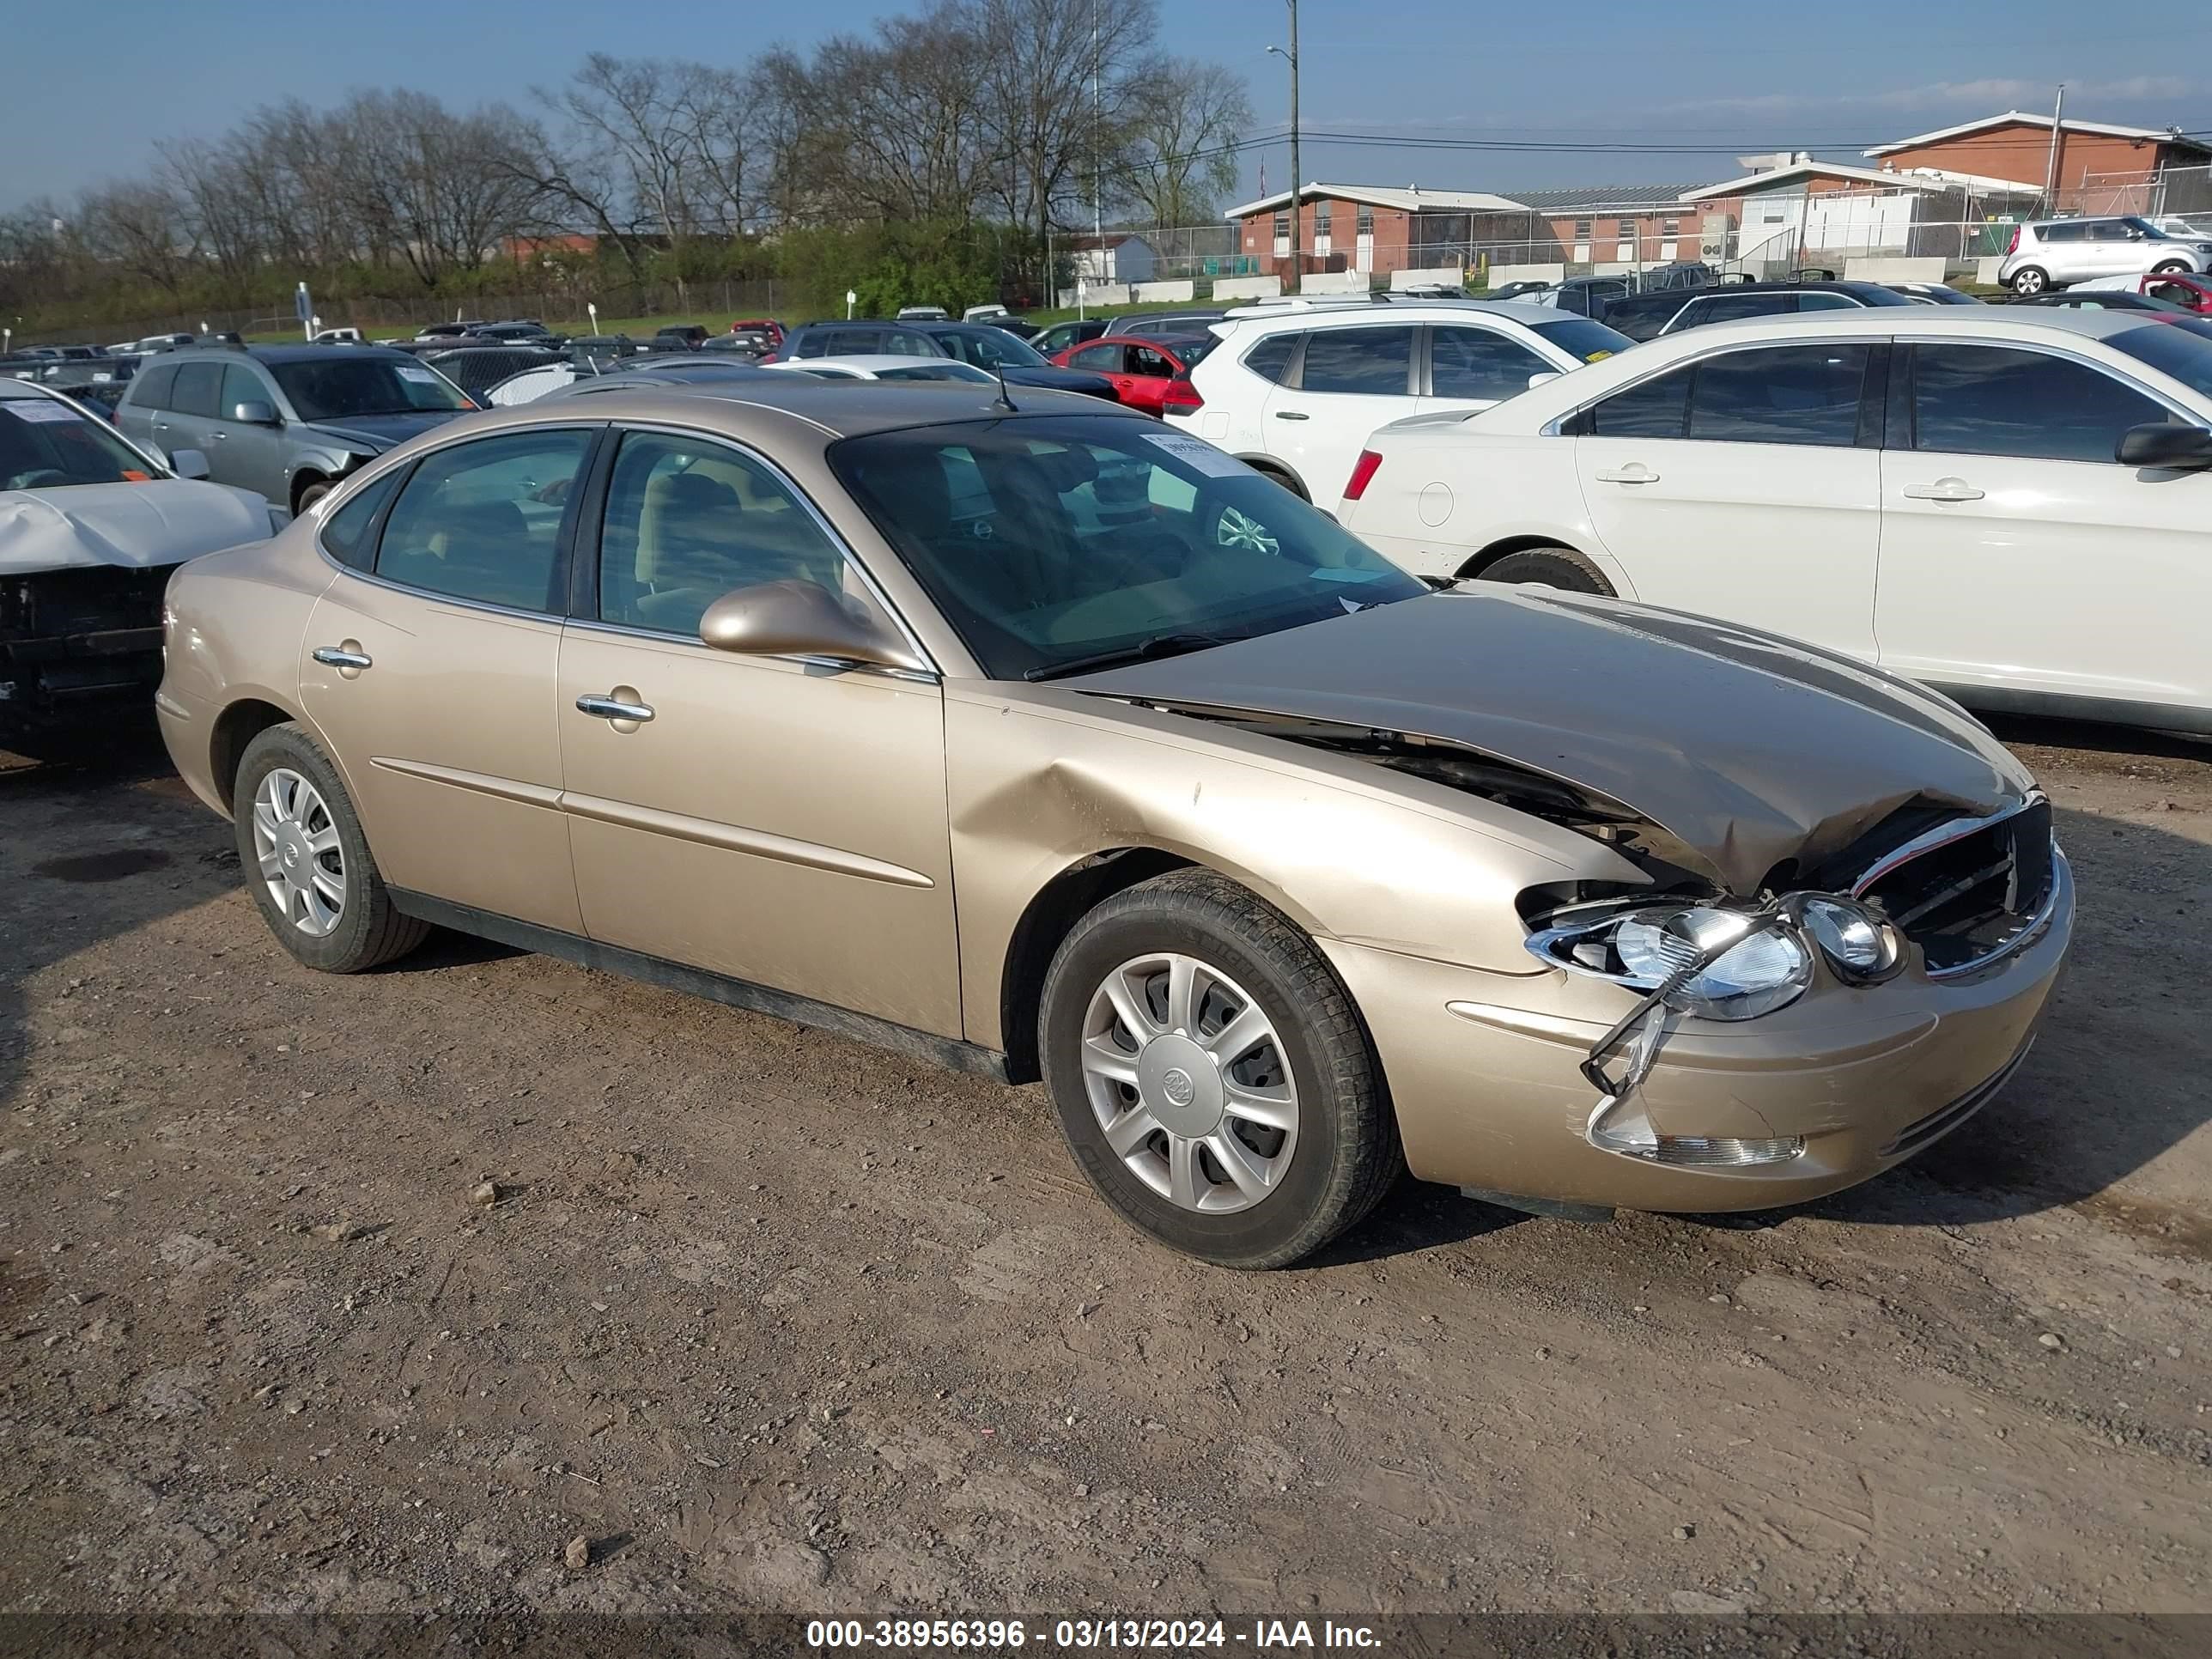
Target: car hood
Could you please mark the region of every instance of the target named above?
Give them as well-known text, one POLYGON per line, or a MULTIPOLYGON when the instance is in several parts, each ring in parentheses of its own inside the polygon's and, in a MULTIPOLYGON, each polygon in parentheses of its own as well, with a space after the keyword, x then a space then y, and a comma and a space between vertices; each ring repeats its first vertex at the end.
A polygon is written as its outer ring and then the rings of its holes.
POLYGON ((378 454, 436 426, 455 418, 462 410, 423 410, 349 417, 341 419, 306 423, 308 430, 344 443, 365 447, 378 454))
POLYGON ((1753 896, 1784 860, 1808 872, 1846 849, 1899 809, 1916 805, 1981 817, 2021 799, 2033 786, 2024 767, 1949 701, 1844 659, 1790 641, 1680 613, 1543 589, 1486 586, 1427 595, 1243 641, 1063 681, 1084 693, 1203 710, 1272 714, 1449 742, 1616 802, 1656 823, 1695 854, 1725 890, 1753 896))
POLYGON ((89 567, 153 568, 174 564, 199 555, 268 538, 272 526, 264 499, 251 491, 195 480, 159 479, 143 482, 0 492, 0 577, 89 567))

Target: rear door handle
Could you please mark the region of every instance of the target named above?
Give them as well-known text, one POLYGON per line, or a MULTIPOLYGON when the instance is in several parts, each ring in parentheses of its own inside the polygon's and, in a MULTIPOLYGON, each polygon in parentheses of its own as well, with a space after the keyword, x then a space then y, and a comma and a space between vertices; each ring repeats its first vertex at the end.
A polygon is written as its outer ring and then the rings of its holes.
POLYGON ((586 695, 578 696, 575 705, 578 710, 589 715, 611 720, 643 723, 651 721, 655 716, 654 708, 641 702, 630 701, 611 695, 586 695))
POLYGON ((1597 481, 1634 485, 1658 482, 1660 475, 1640 463, 1631 463, 1622 468, 1601 471, 1594 474, 1597 481))
POLYGON ((1984 499, 1984 492, 1956 477, 1947 477, 1931 484, 1907 484, 1902 487, 1901 494, 1907 498, 1942 502, 1965 502, 1984 499))
POLYGON ((1276 410, 1274 414, 1275 418, 1291 421, 1304 421, 1310 418, 1309 415, 1304 412, 1287 410, 1276 410))
POLYGON ((355 647, 346 646, 326 646, 313 649, 312 659, 320 664, 346 671, 357 672, 373 666, 373 659, 368 654, 355 647))

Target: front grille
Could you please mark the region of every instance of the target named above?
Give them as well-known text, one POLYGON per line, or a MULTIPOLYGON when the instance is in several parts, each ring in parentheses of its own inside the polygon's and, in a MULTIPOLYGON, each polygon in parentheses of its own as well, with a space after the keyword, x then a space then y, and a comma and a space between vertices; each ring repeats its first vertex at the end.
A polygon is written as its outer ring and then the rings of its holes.
POLYGON ((1989 819, 1963 821, 1923 834, 1879 862, 1854 890, 1857 896, 1875 902, 1901 933, 1921 947, 1931 975, 1963 974, 2001 955, 2035 928, 2051 902, 2056 872, 2049 801, 2038 795, 2017 809, 1989 819))

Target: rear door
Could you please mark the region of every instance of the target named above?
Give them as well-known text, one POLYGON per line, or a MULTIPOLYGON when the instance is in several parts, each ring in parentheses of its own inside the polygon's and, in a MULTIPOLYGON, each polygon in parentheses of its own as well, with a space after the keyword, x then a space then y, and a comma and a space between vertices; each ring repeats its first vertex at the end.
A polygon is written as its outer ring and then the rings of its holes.
POLYGON ((1899 351, 1901 380, 1882 459, 1883 507, 1878 627, 1882 665, 1972 694, 1989 689, 2212 708, 2212 661, 2201 595, 2212 564, 2212 475, 2131 469, 2113 459, 2118 440, 2130 426, 2189 416, 2107 368, 2066 356, 1992 344, 1925 342, 1899 351))
POLYGON ((1309 332, 1296 384, 1278 386, 1267 395, 1261 428, 1266 452, 1293 471, 1316 506, 1338 512, 1351 469, 1369 434, 1382 424, 1415 412, 1416 324, 1410 322, 1316 328, 1309 332))
POLYGON ((157 441, 166 454, 185 447, 204 452, 215 482, 234 483, 228 473, 219 444, 213 441, 223 381, 224 360, 211 355, 179 365, 166 417, 156 421, 157 441))
POLYGON ((1846 343, 1765 343, 1714 354, 1619 392, 1578 417, 1575 454, 1584 500, 1599 538, 1628 574, 1639 599, 1770 629, 1872 659, 1881 495, 1879 434, 1881 349, 1860 341, 1846 343))

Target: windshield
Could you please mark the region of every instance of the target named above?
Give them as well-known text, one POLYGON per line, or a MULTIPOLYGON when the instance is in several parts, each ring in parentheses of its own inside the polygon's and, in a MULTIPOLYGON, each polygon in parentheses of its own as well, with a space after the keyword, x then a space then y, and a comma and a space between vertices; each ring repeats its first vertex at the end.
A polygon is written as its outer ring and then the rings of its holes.
POLYGON ((2153 240, 2174 240, 2169 234, 2153 222, 2144 218, 2130 216, 2123 219, 2121 222, 2129 228, 2139 232, 2153 240))
POLYGON ((1533 331, 1582 362, 1594 362, 1629 349, 1636 342, 1615 329, 1583 317, 1564 317, 1558 320, 1531 324, 1533 331))
POLYGON ((149 461, 100 421, 72 404, 56 398, 36 397, 0 398, 0 490, 32 489, 83 485, 147 482, 161 475, 149 461))
POLYGON ((474 407, 460 389, 427 365, 389 358, 332 355, 330 358, 271 364, 270 370, 300 419, 310 422, 426 410, 458 410, 474 407))
POLYGON ((910 428, 848 439, 830 448, 830 464, 993 678, 1042 678, 1072 665, 1167 636, 1223 641, 1294 628, 1428 591, 1303 501, 1202 441, 1143 419, 1107 415, 1052 416, 910 428))
POLYGON ((1047 360, 1028 343, 1015 336, 994 327, 981 327, 972 332, 948 330, 936 332, 933 336, 952 356, 981 368, 1047 366, 1047 360))
POLYGON ((2179 317, 2171 321, 2151 322, 2106 337, 2107 344, 2182 383, 2202 397, 2212 399, 2212 322, 2192 317, 2179 317))
POLYGON ((994 378, 968 363, 951 361, 918 360, 911 365, 876 370, 877 380, 892 381, 912 380, 958 381, 965 383, 991 384, 994 378))

